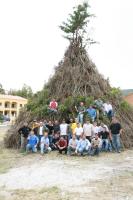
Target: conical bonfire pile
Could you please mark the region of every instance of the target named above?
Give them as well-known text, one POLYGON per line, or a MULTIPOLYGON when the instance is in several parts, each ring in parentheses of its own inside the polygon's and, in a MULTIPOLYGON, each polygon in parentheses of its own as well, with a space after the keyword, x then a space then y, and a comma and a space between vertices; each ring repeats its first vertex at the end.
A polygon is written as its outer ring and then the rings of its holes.
POLYGON ((88 56, 86 51, 77 45, 72 43, 71 44, 66 52, 64 56, 64 58, 55 69, 55 73, 51 79, 49 81, 47 85, 48 91, 49 89, 50 96, 55 98, 59 100, 61 100, 69 96, 89 96, 87 95, 93 96, 96 98, 108 94, 106 93, 110 90, 110 86, 107 80, 104 79, 102 75, 99 74, 94 63, 90 60, 88 56))

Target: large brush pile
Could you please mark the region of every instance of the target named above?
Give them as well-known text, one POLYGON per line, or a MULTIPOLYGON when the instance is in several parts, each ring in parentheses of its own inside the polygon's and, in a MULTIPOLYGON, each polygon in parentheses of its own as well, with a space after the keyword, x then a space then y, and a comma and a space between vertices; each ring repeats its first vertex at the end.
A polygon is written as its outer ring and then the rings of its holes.
POLYGON ((10 128, 12 129, 9 129, 4 139, 4 141, 5 147, 10 148, 19 148, 20 146, 20 136, 18 132, 18 131, 24 124, 26 122, 30 125, 33 119, 31 113, 26 111, 25 109, 21 111, 19 116, 16 121, 15 125, 10 128))
POLYGON ((110 90, 110 86, 107 80, 105 80, 101 74, 99 74, 94 63, 90 60, 88 56, 86 51, 78 45, 71 43, 71 44, 66 52, 64 56, 64 58, 55 69, 55 73, 53 77, 48 81, 47 87, 50 93, 50 96, 59 99, 57 100, 61 100, 69 96, 93 96, 96 98, 105 95, 110 90))
MULTIPOLYGON (((110 95, 111 88, 107 80, 104 79, 102 75, 99 74, 94 63, 90 60, 88 56, 86 51, 79 45, 71 43, 68 49, 65 54, 63 59, 55 69, 55 74, 50 79, 44 89, 35 97, 37 101, 32 100, 32 104, 34 104, 34 108, 37 108, 41 103, 41 107, 38 110, 38 112, 41 112, 42 108, 46 106, 43 102, 43 99, 39 100, 39 94, 42 99, 45 89, 49 93, 47 98, 44 102, 48 99, 56 98, 58 100, 59 104, 62 103, 69 97, 75 98, 79 96, 88 97, 94 97, 94 99, 101 97, 103 97, 108 100, 112 102, 116 112, 118 118, 123 127, 123 131, 122 140, 123 146, 127 148, 133 147, 133 110, 124 104, 122 99, 121 94, 114 95, 110 95)), ((30 122, 33 118, 34 109, 32 111, 32 118, 31 113, 23 112, 19 117, 15 125, 5 139, 6 147, 19 147, 18 138, 18 130, 25 121, 30 122)))

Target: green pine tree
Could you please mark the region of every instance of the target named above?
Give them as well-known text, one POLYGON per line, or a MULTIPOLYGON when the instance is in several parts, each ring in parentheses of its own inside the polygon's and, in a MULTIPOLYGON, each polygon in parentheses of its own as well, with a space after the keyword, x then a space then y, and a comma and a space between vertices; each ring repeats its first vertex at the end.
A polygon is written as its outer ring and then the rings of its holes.
POLYGON ((81 4, 76 7, 73 8, 73 13, 71 14, 69 14, 69 19, 68 17, 67 22, 63 22, 61 26, 59 26, 61 30, 65 33, 64 37, 68 39, 71 42, 76 43, 80 43, 82 45, 88 43, 90 44, 95 43, 92 39, 87 36, 87 27, 91 17, 94 17, 94 15, 89 13, 88 9, 90 8, 89 4, 84 2, 81 6, 81 4))

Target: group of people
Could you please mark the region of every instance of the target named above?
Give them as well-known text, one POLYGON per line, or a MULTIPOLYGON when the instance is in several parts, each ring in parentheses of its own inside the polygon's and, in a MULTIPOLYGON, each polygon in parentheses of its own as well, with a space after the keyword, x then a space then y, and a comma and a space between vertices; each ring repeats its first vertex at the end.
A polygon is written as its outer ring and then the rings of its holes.
MULTIPOLYGON (((64 153, 68 155, 78 154, 79 155, 98 155, 102 151, 115 151, 120 153, 121 144, 120 141, 120 136, 122 132, 122 128, 121 125, 116 118, 112 116, 112 121, 109 127, 103 123, 98 124, 95 120, 96 114, 94 116, 93 106, 87 109, 90 114, 90 119, 88 118, 84 123, 84 116, 85 108, 83 102, 81 102, 79 108, 76 107, 79 116, 75 119, 70 119, 67 123, 63 118, 62 122, 55 120, 54 122, 45 120, 41 121, 34 121, 32 128, 28 127, 28 125, 26 122, 18 131, 21 137, 21 149, 26 149, 26 153, 30 151, 35 152, 40 151, 41 154, 48 153, 48 152, 57 150, 60 154, 64 153)), ((109 115, 112 115, 111 105, 109 110, 108 108, 109 115)), ((55 106, 58 104, 54 104, 55 106)), ((98 103, 100 102, 95 102, 98 103)))

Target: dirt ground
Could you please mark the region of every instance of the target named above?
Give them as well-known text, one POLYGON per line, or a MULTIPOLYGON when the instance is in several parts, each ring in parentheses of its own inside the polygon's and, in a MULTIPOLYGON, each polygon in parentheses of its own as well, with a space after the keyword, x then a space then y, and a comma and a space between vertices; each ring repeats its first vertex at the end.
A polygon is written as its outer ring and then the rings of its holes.
MULTIPOLYGON (((126 150, 120 154, 114 153, 103 153, 98 157, 80 157, 76 156, 68 157, 64 155, 60 155, 56 152, 52 152, 49 154, 42 156, 39 153, 35 154, 30 154, 20 153, 19 150, 13 150, 5 149, 1 146, 0 153, 0 200, 68 200, 70 199, 75 200, 82 200, 86 199, 95 200, 133 200, 133 150, 126 150)), ((3 131, 0 126, 0 135, 3 131)))

